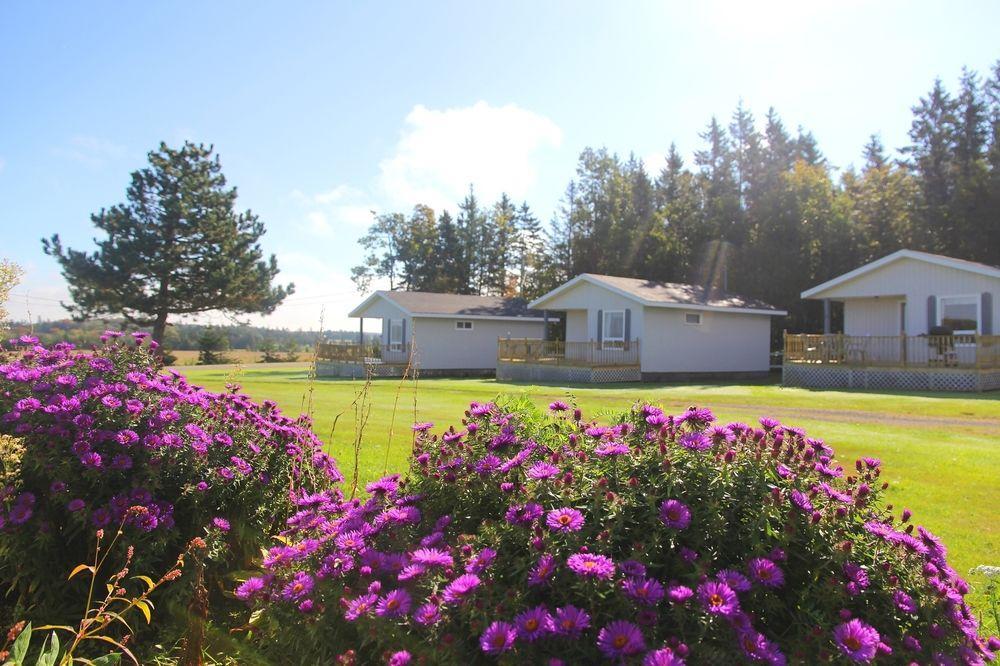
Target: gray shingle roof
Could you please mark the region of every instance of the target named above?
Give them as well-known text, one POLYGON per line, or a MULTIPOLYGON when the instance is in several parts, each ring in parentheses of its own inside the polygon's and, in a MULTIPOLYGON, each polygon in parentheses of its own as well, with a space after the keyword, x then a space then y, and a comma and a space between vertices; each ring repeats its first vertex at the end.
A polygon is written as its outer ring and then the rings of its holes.
POLYGON ((387 298, 414 315, 422 314, 491 317, 543 317, 542 311, 528 309, 525 300, 490 296, 467 295, 412 291, 379 291, 378 293, 387 298))
POLYGON ((687 284, 658 282, 639 278, 629 278, 588 273, 584 274, 597 281, 619 289, 643 301, 676 304, 714 307, 782 311, 778 308, 759 300, 714 289, 706 289, 700 286, 687 284))

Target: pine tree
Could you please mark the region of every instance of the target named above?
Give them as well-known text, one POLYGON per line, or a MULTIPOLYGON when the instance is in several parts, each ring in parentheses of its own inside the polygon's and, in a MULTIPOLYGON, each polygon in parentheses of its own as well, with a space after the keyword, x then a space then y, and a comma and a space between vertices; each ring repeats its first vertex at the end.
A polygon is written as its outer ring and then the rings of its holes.
POLYGON ((152 339, 162 344, 170 315, 190 315, 210 311, 229 313, 272 313, 294 288, 271 285, 279 270, 274 255, 265 261, 259 242, 265 231, 264 224, 250 211, 236 212, 237 190, 227 186, 218 155, 213 155, 213 147, 187 142, 178 150, 163 144, 148 154, 149 166, 132 173, 125 202, 90 216, 94 225, 106 235, 92 254, 63 247, 58 235, 43 241, 44 251, 58 260, 75 304, 69 308, 75 317, 83 318, 106 314, 122 315, 129 323, 152 327, 152 339))
POLYGON ((462 265, 459 275, 459 293, 470 294, 482 294, 485 280, 485 259, 484 248, 482 244, 483 238, 484 216, 480 208, 471 185, 469 193, 458 206, 457 226, 459 242, 465 261, 462 265))
POLYGON ((467 261, 458 235, 458 231, 452 217, 448 211, 444 211, 438 218, 438 224, 435 257, 437 268, 434 290, 446 293, 463 293, 463 276, 465 272, 462 268, 467 261))
POLYGON ((933 250, 947 254, 958 255, 959 247, 950 204, 955 190, 956 111, 957 107, 940 80, 936 80, 930 93, 913 108, 914 117, 909 134, 912 144, 903 150, 910 158, 910 164, 916 175, 920 188, 919 215, 932 236, 933 250))
POLYGON ((707 144, 706 148, 695 153, 695 162, 700 168, 700 181, 704 203, 704 221, 706 225, 706 233, 709 237, 729 240, 738 236, 736 231, 739 218, 741 217, 739 187, 734 176, 733 154, 731 145, 725 131, 714 116, 705 131, 699 135, 707 144))

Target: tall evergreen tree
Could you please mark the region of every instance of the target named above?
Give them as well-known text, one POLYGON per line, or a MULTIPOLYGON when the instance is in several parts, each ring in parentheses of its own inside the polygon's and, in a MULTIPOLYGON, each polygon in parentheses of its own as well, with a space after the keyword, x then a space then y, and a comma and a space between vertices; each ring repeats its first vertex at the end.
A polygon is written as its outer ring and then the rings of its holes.
POLYGON ((933 250, 948 254, 957 254, 959 241, 956 237, 950 204, 955 190, 955 176, 956 117, 957 105, 946 90, 940 80, 936 80, 932 89, 913 109, 914 117, 909 134, 912 144, 904 149, 919 182, 921 198, 918 210, 924 224, 932 235, 933 250))
POLYGON ((265 260, 259 241, 265 232, 264 224, 252 211, 236 212, 237 190, 227 186, 218 155, 213 155, 213 147, 187 142, 178 150, 163 144, 148 154, 149 166, 132 173, 124 202, 91 216, 92 223, 106 235, 92 254, 63 247, 58 235, 43 241, 44 251, 59 261, 74 304, 68 308, 77 318, 108 314, 121 315, 132 324, 152 327, 152 339, 162 343, 170 316, 216 311, 233 314, 273 312, 293 290, 293 285, 273 286, 278 270, 275 257, 265 260))

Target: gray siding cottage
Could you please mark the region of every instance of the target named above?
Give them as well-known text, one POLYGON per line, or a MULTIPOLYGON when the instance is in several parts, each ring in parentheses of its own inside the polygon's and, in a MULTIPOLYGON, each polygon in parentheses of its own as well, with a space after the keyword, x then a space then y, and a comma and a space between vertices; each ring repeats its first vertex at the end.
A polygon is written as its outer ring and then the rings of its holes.
POLYGON ((1000 339, 997 335, 998 302, 1000 298, 1000 268, 925 252, 901 250, 802 292, 802 298, 820 300, 824 303, 824 332, 820 335, 786 335, 785 343, 784 382, 796 386, 879 388, 921 390, 984 390, 1000 388, 1000 339), (843 333, 832 333, 830 312, 833 302, 843 305, 843 333))
POLYGON ((361 319, 358 344, 333 343, 320 345, 318 374, 360 378, 370 371, 376 376, 400 376, 409 363, 423 375, 434 374, 492 376, 496 370, 498 339, 516 337, 543 337, 545 325, 544 313, 529 310, 523 300, 484 296, 408 291, 376 291, 350 312, 349 317, 361 319), (364 319, 381 319, 379 344, 364 345, 364 319))
POLYGON ((588 382, 625 381, 654 381, 719 377, 747 377, 765 375, 769 369, 771 319, 787 312, 747 297, 691 285, 583 273, 528 304, 532 309, 565 312, 565 341, 501 340, 497 379, 588 382))

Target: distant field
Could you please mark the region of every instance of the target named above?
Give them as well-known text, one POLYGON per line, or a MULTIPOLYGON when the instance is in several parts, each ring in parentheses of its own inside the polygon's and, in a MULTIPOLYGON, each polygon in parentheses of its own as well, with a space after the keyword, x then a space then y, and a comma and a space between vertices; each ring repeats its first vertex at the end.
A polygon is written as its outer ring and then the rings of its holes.
MULTIPOLYGON (((491 400, 499 394, 526 394, 539 405, 571 395, 592 418, 620 411, 641 400, 657 403, 675 412, 694 404, 711 407, 720 419, 753 422, 764 414, 801 427, 830 444, 846 467, 863 454, 884 460, 884 478, 892 484, 887 500, 899 507, 910 507, 919 521, 946 539, 954 566, 963 574, 978 564, 1000 565, 1000 486, 997 473, 1000 467, 1000 393, 974 394, 901 394, 795 389, 769 384, 715 384, 683 385, 637 384, 563 387, 505 383, 481 379, 420 379, 416 387, 388 379, 374 381, 371 388, 372 411, 364 436, 358 467, 361 482, 406 469, 411 439, 410 425, 416 420, 434 421, 437 429, 458 423, 471 400, 491 400)), ((214 367, 184 368, 191 381, 220 390, 227 381, 237 381, 255 399, 272 399, 292 415, 305 411, 311 401, 316 433, 326 442, 346 475, 353 472, 354 410, 350 407, 363 382, 337 379, 309 381, 306 364, 278 366, 214 367)))
MULTIPOLYGON (((224 353, 235 363, 244 364, 255 364, 262 362, 262 353, 258 351, 246 350, 230 350, 224 353)), ((197 364, 199 353, 197 350, 172 350, 171 352, 177 359, 175 363, 176 366, 192 366, 197 364)), ((298 360, 304 359, 307 355, 305 352, 298 355, 298 360)))

